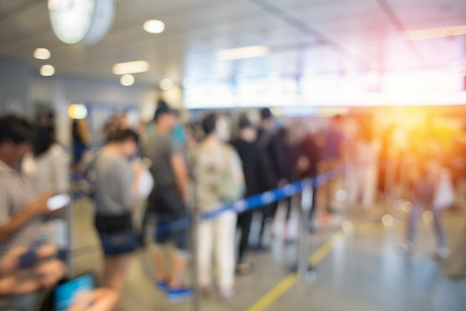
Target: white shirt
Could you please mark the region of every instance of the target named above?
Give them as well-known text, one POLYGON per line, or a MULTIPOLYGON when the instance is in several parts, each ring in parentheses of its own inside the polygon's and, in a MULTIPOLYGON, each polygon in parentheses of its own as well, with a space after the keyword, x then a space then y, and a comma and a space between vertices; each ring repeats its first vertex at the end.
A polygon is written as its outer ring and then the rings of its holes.
POLYGON ((62 193, 69 190, 69 156, 61 145, 57 144, 54 144, 43 154, 38 157, 35 157, 31 154, 27 154, 24 158, 22 164, 22 171, 28 178, 33 188, 35 194, 39 195, 46 192, 52 193, 62 193))

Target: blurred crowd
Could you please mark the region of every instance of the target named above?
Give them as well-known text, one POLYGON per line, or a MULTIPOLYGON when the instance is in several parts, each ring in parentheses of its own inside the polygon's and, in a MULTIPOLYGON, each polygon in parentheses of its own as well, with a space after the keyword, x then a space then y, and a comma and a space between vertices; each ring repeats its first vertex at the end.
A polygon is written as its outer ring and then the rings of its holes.
POLYGON ((69 306, 67 310, 121 310, 124 290, 124 278, 131 256, 136 249, 151 243, 155 276, 155 287, 166 295, 167 299, 174 302, 191 299, 194 294, 192 286, 185 283, 185 271, 191 257, 191 240, 197 242, 198 283, 202 292, 208 293, 216 288, 221 299, 228 300, 235 296, 235 277, 254 273, 254 264, 247 260, 248 250, 265 251, 275 233, 273 227, 279 207, 285 210, 284 242, 292 241, 290 218, 298 200, 291 198, 241 213, 229 210, 208 221, 201 222, 194 233, 184 226, 173 231, 172 225, 195 213, 211 212, 226 204, 280 187, 305 178, 311 178, 339 169, 343 173, 320 185, 313 179, 313 202, 307 230, 312 233, 329 224, 332 218, 343 210, 354 211, 367 215, 381 202, 400 199, 410 204, 406 239, 399 247, 401 253, 409 253, 413 250, 416 222, 424 208, 431 212, 438 241, 435 257, 446 258, 449 254, 441 219, 441 210, 459 205, 465 184, 466 154, 466 131, 460 130, 448 135, 429 126, 409 129, 400 125, 379 129, 372 116, 336 116, 319 120, 307 118, 276 118, 269 108, 260 109, 258 121, 254 123, 244 113, 233 119, 218 113, 207 114, 194 122, 183 124, 179 112, 160 101, 152 121, 132 127, 125 113, 115 113, 100 131, 105 141, 96 148, 86 119, 72 121, 72 151, 68 150, 56 141, 54 114, 39 118, 34 126, 25 120, 14 116, 0 117, 0 298, 0 309, 30 310, 42 294, 68 281, 65 262, 69 248, 65 208, 52 209, 49 200, 58 194, 81 192, 90 197, 95 204, 95 224, 104 254, 104 270, 98 283, 101 287, 80 294, 69 306), (249 243, 254 213, 259 213, 261 221, 256 246, 249 243), (135 225, 133 210, 141 200, 146 202, 140 228, 135 225), (78 173, 79 180, 70 181, 70 172, 78 173), (175 252, 166 253, 169 242, 175 246, 175 252), (239 243, 235 242, 236 232, 240 233, 239 243))

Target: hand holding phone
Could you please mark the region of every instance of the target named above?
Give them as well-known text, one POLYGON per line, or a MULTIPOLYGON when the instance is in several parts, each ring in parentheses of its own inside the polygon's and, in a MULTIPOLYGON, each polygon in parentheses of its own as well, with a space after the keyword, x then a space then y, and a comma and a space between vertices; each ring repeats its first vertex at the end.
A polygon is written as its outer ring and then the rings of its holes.
POLYGON ((49 211, 54 211, 58 209, 62 208, 68 205, 70 201, 70 199, 69 195, 65 194, 59 194, 48 199, 46 204, 49 211))

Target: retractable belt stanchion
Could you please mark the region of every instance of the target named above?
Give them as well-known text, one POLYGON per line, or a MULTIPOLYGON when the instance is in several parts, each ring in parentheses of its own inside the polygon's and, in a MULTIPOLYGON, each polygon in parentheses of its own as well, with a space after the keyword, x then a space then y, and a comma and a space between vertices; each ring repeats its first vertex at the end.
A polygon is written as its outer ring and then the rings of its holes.
POLYGON ((298 244, 298 263, 297 270, 300 275, 305 275, 310 267, 308 266, 307 255, 308 246, 307 243, 307 227, 312 208, 313 194, 313 190, 312 186, 308 185, 304 187, 302 192, 301 203, 301 209, 302 209, 300 225, 298 244))
POLYGON ((74 243, 74 228, 73 224, 74 204, 75 202, 74 195, 70 195, 70 203, 65 208, 65 216, 66 230, 67 248, 65 253, 67 254, 65 259, 67 268, 67 276, 71 279, 75 277, 74 256, 73 257, 74 243))
POLYGON ((195 182, 193 185, 193 197, 194 195, 192 206, 193 215, 192 219, 191 228, 191 252, 192 256, 191 260, 192 264, 192 278, 194 293, 193 299, 192 306, 193 311, 201 311, 201 296, 199 284, 198 279, 199 279, 198 270, 198 226, 201 219, 201 214, 198 212, 196 204, 196 197, 195 182))

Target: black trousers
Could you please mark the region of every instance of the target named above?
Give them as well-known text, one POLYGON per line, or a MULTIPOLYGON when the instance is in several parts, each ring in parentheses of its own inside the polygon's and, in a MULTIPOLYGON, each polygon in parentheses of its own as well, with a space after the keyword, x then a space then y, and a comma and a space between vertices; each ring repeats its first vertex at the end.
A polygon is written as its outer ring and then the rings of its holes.
POLYGON ((248 245, 248 241, 251 224, 253 215, 253 211, 248 211, 238 215, 237 222, 237 227, 241 228, 241 237, 239 246, 238 257, 238 262, 239 264, 243 263, 245 251, 248 245))

